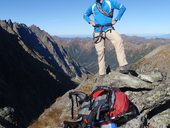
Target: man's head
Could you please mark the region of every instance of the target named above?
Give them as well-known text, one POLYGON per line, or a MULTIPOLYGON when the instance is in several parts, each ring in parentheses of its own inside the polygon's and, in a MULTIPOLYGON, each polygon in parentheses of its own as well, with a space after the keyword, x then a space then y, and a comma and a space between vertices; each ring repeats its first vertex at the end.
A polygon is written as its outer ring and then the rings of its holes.
POLYGON ((101 3, 103 1, 101 0, 96 0, 96 2, 101 3))

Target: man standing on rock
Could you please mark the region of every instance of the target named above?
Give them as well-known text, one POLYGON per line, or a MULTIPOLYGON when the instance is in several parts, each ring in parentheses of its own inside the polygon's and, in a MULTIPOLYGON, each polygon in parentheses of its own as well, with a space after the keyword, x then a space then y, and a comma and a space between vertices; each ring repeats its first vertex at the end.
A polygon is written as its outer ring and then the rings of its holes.
POLYGON ((119 33, 115 31, 115 30, 113 27, 117 22, 118 21, 120 20, 126 9, 125 7, 116 0, 96 0, 96 3, 93 4, 89 7, 84 15, 84 19, 90 24, 94 27, 94 40, 95 46, 97 53, 98 57, 99 75, 101 76, 105 76, 106 72, 105 61, 105 39, 109 39, 113 45, 114 45, 119 65, 119 71, 123 73, 126 73, 127 71, 127 65, 128 63, 126 59, 124 48, 123 41, 119 33), (117 17, 113 18, 113 12, 116 8, 118 11, 117 17), (94 21, 89 17, 93 14, 94 18, 94 21))

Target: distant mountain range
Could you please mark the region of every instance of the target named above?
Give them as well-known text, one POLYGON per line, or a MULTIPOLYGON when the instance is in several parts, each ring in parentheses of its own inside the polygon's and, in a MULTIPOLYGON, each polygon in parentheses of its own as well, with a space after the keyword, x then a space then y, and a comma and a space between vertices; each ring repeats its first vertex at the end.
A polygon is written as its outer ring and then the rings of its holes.
MULTIPOLYGON (((122 34, 130 37, 134 36, 137 37, 141 37, 142 39, 142 37, 147 39, 154 38, 155 38, 170 39, 170 34, 122 34)), ((65 39, 72 38, 90 38, 93 36, 91 35, 61 35, 63 36, 58 36, 64 39, 65 37, 65 39)))
POLYGON ((164 35, 156 36, 156 38, 161 38, 170 39, 170 34, 166 34, 164 35))
POLYGON ((148 39, 153 38, 159 38, 166 39, 170 39, 170 34, 130 34, 129 36, 135 35, 139 37, 143 37, 148 39))
MULTIPOLYGON (((70 55, 78 62, 84 67, 88 70, 93 73, 96 73, 98 69, 97 58, 97 57, 93 42, 91 38, 60 38, 56 36, 52 37, 55 39, 58 44, 64 47, 69 55, 70 55)), ((170 43, 170 39, 156 38, 149 38, 149 39, 142 37, 136 36, 132 36, 122 35, 123 41, 124 39, 125 50, 127 58, 127 59, 130 64, 135 62, 154 49, 162 45, 170 43)), ((117 66, 118 68, 118 65, 115 54, 114 48, 110 42, 107 42, 106 45, 106 64, 111 66, 114 70, 117 66)))

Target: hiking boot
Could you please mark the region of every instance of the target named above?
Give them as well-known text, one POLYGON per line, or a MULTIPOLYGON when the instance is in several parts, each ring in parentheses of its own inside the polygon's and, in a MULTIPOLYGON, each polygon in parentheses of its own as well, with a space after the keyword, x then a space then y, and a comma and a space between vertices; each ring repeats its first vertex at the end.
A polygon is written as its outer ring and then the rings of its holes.
POLYGON ((101 79, 105 78, 106 74, 102 74, 104 75, 99 75, 99 79, 101 79))
POLYGON ((127 65, 123 65, 125 66, 120 66, 118 70, 120 73, 124 74, 128 74, 129 72, 129 66, 127 65))
POLYGON ((109 74, 111 72, 111 68, 109 64, 106 69, 106 74, 109 74))

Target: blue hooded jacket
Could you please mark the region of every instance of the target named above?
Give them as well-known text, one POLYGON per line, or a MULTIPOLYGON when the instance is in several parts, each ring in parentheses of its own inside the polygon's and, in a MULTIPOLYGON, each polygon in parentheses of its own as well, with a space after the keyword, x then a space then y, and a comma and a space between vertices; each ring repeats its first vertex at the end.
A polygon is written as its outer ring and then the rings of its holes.
MULTIPOLYGON (((85 20, 89 23, 91 19, 90 18, 90 17, 93 13, 94 19, 95 24, 105 25, 109 23, 112 23, 112 18, 111 18, 107 16, 106 16, 99 11, 96 6, 96 3, 93 4, 88 8, 86 12, 83 16, 85 20)), ((126 9, 124 5, 120 4, 117 0, 103 0, 102 3, 103 4, 99 4, 100 8, 104 11, 108 13, 110 13, 112 8, 113 12, 114 10, 115 9, 119 10, 117 16, 113 18, 116 20, 120 20, 126 9)), ((110 28, 112 27, 110 26, 106 26, 102 29, 105 31, 110 28)), ((96 32, 100 32, 100 28, 97 27, 93 30, 96 32)))

